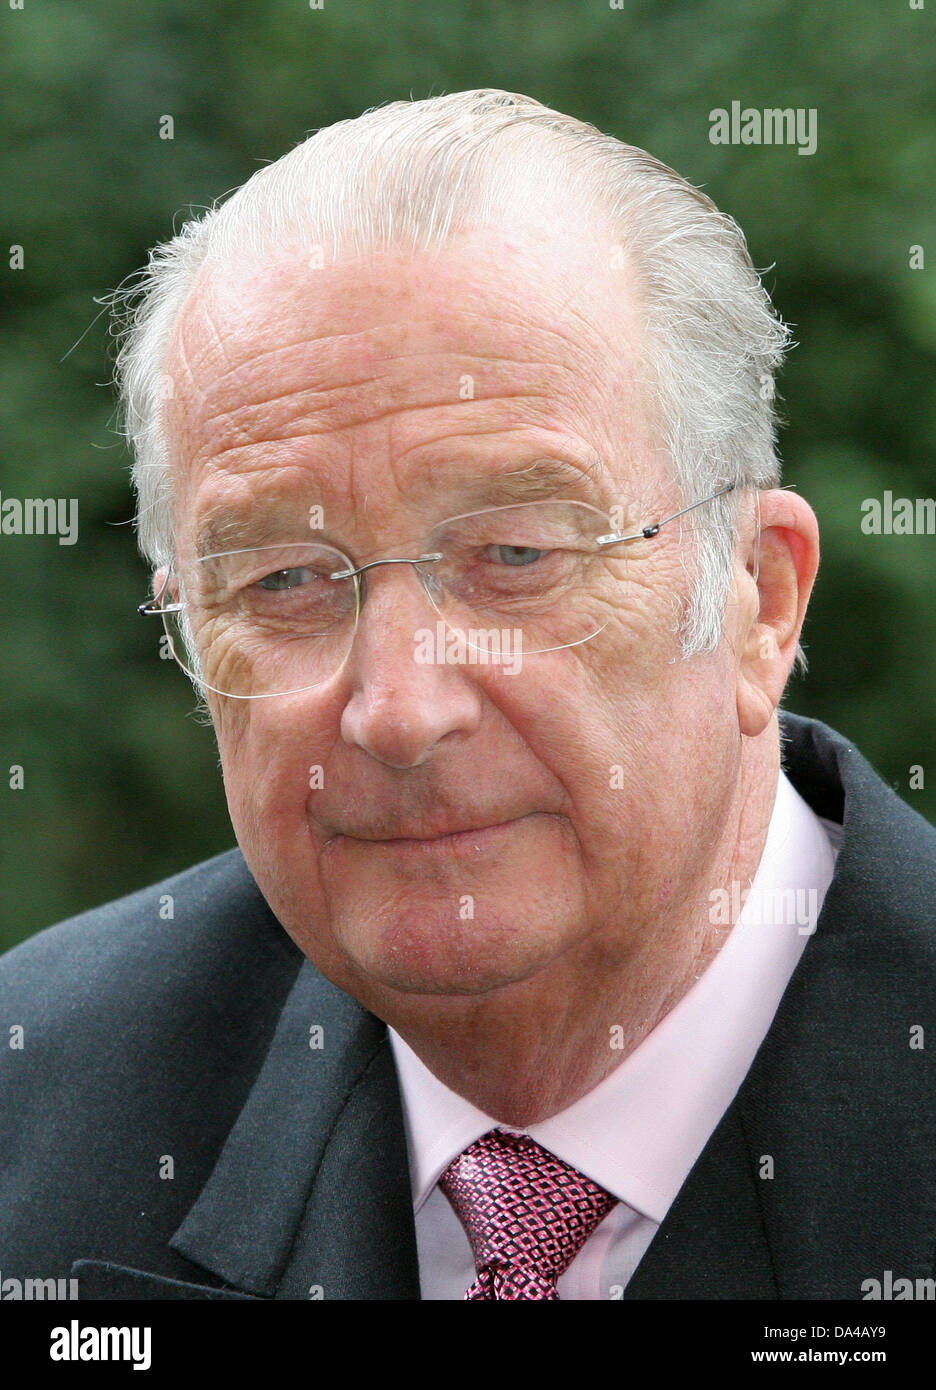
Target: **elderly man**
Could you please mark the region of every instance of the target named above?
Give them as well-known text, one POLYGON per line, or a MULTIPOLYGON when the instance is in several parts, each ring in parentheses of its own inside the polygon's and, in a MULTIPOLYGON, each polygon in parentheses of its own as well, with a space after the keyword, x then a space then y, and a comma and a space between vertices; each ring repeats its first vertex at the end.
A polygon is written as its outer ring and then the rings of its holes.
POLYGON ((81 1297, 405 1299, 863 1298, 874 1279, 933 1275, 933 1070, 921 1038, 932 1013, 936 837, 836 732, 779 712, 818 564, 817 520, 804 500, 778 485, 772 384, 786 341, 733 221, 652 157, 522 96, 483 90, 390 105, 318 132, 157 251, 128 308, 118 370, 135 457, 141 543, 155 574, 143 614, 194 681, 214 726, 238 850, 37 936, 3 961, 3 1017, 25 1040, 5 1057, 3 1274, 76 1278, 81 1297))

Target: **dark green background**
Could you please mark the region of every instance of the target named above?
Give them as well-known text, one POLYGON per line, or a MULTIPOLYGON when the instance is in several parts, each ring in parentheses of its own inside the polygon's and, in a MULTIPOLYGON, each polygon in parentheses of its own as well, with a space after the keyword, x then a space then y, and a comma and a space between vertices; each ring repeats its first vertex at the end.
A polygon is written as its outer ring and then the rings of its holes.
POLYGON ((816 507, 824 539, 823 562, 805 633, 811 672, 791 687, 786 705, 839 727, 919 811, 936 821, 933 712, 936 689, 936 537, 864 536, 859 525, 866 496, 933 496, 936 326, 934 0, 921 12, 902 0, 698 0, 625 0, 620 11, 599 0, 455 0, 393 5, 382 0, 327 0, 321 11, 302 0, 133 0, 26 0, 22 11, 0 8, 4 330, 0 490, 4 495, 79 498, 79 542, 69 549, 50 537, 0 537, 2 946, 55 920, 143 885, 233 844, 212 734, 193 720, 191 689, 179 671, 155 658, 155 632, 134 613, 148 578, 135 549, 126 451, 114 430, 107 330, 94 302, 140 265, 190 205, 206 205, 316 128, 386 101, 487 85, 524 92, 648 149, 705 189, 745 228, 754 260, 799 343, 782 378, 785 474, 816 507), (708 112, 735 99, 749 106, 817 107, 819 151, 805 158, 789 147, 715 147, 708 140, 708 112), (7 246, 24 246, 25 269, 7 269, 7 246), (908 789, 912 764, 925 766, 926 789, 908 789), (913 244, 925 246, 927 268, 908 268, 913 244), (7 787, 12 764, 25 768, 24 790, 7 787), (158 138, 163 114, 174 116, 175 139, 158 138))

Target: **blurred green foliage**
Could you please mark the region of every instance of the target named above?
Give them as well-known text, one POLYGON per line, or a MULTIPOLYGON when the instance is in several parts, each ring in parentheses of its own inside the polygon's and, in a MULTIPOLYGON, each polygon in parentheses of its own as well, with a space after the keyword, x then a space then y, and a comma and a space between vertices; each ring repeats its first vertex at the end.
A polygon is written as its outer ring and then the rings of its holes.
POLYGON ((212 733, 192 719, 193 696, 182 674, 154 657, 154 631, 134 615, 148 580, 135 548, 126 451, 114 428, 106 327, 94 301, 139 266, 190 206, 205 206, 316 128, 386 101, 489 85, 523 91, 651 151, 709 192, 745 229, 754 259, 799 342, 783 378, 785 476, 816 506, 824 540, 823 562, 805 633, 811 671, 792 686, 785 703, 844 731, 913 806, 936 821, 933 715, 936 691, 935 537, 863 536, 860 505, 865 497, 934 495, 936 307, 934 13, 898 0, 834 0, 819 6, 784 0, 624 0, 619 9, 599 0, 437 0, 430 5, 353 0, 190 3, 186 0, 29 0, 0 12, 4 300, 1 490, 4 496, 78 498, 80 542, 67 548, 51 537, 0 536, 2 847, 2 947, 59 918, 159 878, 233 844, 212 733), (712 146, 707 113, 735 99, 751 105, 817 108, 819 151, 803 158, 791 147, 712 146), (7 269, 7 245, 24 247, 24 268, 7 269), (924 245, 927 268, 910 269, 910 246, 924 245), (909 771, 923 764, 925 789, 910 790, 909 771), (7 788, 12 765, 24 768, 23 790, 7 788), (174 140, 158 138, 164 114, 174 117, 174 140))

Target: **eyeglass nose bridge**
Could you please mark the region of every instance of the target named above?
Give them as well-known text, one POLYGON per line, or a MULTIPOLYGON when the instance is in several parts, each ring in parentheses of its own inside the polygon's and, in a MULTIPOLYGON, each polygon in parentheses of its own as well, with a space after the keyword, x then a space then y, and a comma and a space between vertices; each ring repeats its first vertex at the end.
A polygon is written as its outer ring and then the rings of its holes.
POLYGON ((440 553, 430 553, 414 558, 387 558, 375 560, 359 567, 346 569, 330 573, 329 578, 333 580, 352 578, 375 566, 386 564, 395 564, 402 563, 415 565, 428 562, 439 562, 445 557, 440 553))
MULTIPOLYGON (((437 563, 445 559, 441 552, 431 552, 414 558, 404 557, 390 557, 373 561, 361 566, 348 568, 330 573, 329 577, 335 581, 351 578, 359 589, 358 606, 362 608, 368 591, 365 571, 377 566, 387 564, 407 564, 418 566, 424 563, 437 563)), ((442 587, 441 583, 436 576, 417 569, 422 586, 430 602, 436 608, 442 587)))

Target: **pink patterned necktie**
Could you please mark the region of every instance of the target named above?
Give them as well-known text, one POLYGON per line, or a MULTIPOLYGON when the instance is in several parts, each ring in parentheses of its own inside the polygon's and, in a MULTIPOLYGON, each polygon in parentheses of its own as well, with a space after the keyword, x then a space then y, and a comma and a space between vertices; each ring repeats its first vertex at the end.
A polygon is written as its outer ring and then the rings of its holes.
POLYGON ((462 1223, 471 1243, 478 1276, 464 1296, 466 1300, 558 1300, 557 1282, 597 1225, 619 1200, 527 1136, 493 1129, 479 1139, 453 1161, 438 1182, 462 1223))

